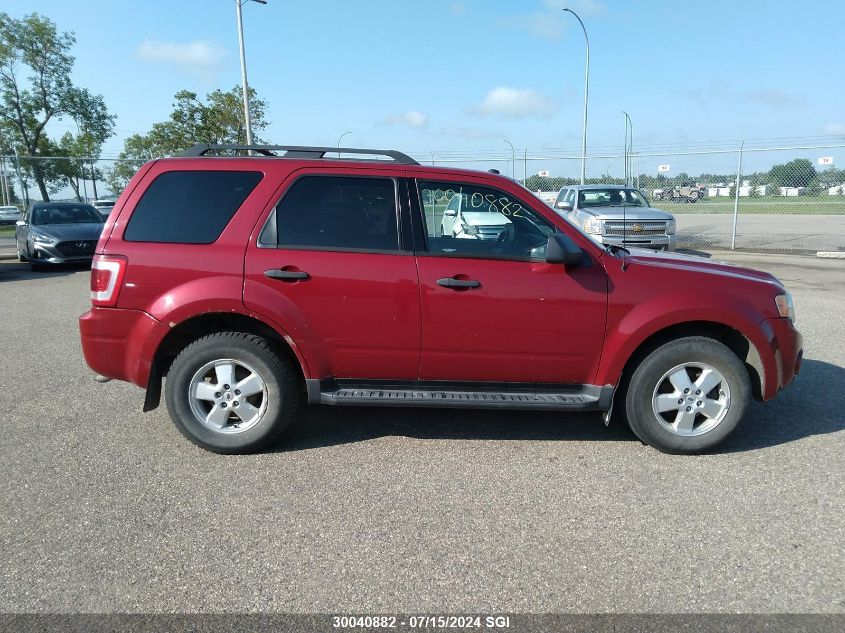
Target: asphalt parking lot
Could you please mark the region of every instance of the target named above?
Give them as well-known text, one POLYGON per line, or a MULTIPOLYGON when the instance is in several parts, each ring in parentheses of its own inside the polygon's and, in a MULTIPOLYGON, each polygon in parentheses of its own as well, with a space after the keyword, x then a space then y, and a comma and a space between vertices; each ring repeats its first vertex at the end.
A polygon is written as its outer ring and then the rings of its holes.
POLYGON ((287 442, 274 452, 229 458, 201 451, 178 435, 164 408, 142 415, 142 391, 125 383, 96 384, 81 355, 76 319, 87 307, 88 271, 79 268, 37 273, 12 261, 0 261, 0 394, 0 480, 0 611, 78 612, 506 612, 845 612, 845 489, 842 484, 845 429, 845 261, 794 256, 721 254, 717 257, 772 271, 793 291, 806 351, 802 373, 791 387, 772 403, 754 405, 749 419, 716 454, 697 457, 667 456, 640 444, 625 428, 605 428, 597 417, 544 413, 308 408, 287 442))

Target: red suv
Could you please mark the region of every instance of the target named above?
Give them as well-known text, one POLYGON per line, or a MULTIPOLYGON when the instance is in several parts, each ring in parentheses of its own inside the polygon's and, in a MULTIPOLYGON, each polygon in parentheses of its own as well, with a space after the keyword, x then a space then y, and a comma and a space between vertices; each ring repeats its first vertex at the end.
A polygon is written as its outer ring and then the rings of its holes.
POLYGON ((145 412, 159 405, 163 377, 168 410, 180 432, 200 447, 223 453, 253 452, 275 441, 290 425, 301 402, 341 405, 445 407, 603 412, 607 422, 615 409, 641 440, 667 453, 696 453, 721 443, 746 414, 752 397, 768 401, 790 382, 801 366, 802 338, 795 328, 791 296, 773 275, 694 257, 599 245, 513 180, 492 173, 424 166, 396 151, 304 147, 196 145, 180 157, 147 162, 133 178, 118 201, 99 240, 91 274, 91 309, 79 319, 85 360, 100 377, 130 381, 146 390, 145 412))

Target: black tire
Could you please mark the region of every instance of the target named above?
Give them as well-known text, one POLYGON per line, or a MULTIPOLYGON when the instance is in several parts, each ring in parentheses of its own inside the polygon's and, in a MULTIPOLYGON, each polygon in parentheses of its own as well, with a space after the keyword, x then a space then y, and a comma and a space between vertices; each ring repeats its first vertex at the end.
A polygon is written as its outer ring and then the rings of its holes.
POLYGON ((271 346, 266 339, 252 334, 231 331, 216 333, 200 338, 184 348, 173 362, 167 377, 165 391, 166 406, 178 430, 193 443, 209 451, 225 454, 238 454, 258 451, 276 442, 295 418, 300 399, 300 392, 297 373, 291 362, 271 346), (256 423, 246 430, 230 433, 214 430, 200 421, 192 409, 189 391, 192 380, 199 370, 209 363, 221 359, 230 359, 248 365, 259 375, 267 389, 260 397, 266 400, 266 407, 256 423))
MULTIPOLYGON (((644 442, 663 452, 677 454, 693 454, 707 451, 718 445, 735 429, 745 416, 750 404, 752 393, 749 375, 743 363, 729 348, 714 339, 698 336, 693 336, 670 341, 650 353, 635 370, 628 386, 625 401, 625 409, 628 422, 634 434, 644 442), (665 373, 687 363, 694 364, 699 363, 708 365, 720 373, 727 385, 730 398, 726 414, 711 429, 705 430, 706 417, 697 416, 699 435, 685 436, 671 430, 659 418, 652 403, 654 395, 665 373)), ((671 411, 665 414, 671 418, 671 411)))

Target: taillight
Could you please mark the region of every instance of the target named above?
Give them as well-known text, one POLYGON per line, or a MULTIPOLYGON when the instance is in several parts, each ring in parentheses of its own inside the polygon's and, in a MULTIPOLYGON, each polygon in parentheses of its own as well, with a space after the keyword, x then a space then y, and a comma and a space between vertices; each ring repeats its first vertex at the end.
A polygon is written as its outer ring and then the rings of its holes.
POLYGON ((90 284, 92 305, 96 306, 115 307, 127 264, 127 259, 121 256, 105 255, 95 255, 92 263, 90 284))

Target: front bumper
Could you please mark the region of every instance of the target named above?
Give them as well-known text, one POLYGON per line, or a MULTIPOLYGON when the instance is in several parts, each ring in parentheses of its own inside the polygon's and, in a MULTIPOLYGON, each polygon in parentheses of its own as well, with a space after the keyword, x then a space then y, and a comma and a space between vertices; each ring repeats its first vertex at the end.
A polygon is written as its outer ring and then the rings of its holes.
POLYGON ((768 400, 774 398, 778 392, 790 384, 799 372, 803 358, 803 337, 788 318, 771 318, 763 321, 760 325, 758 332, 765 342, 766 349, 758 349, 763 363, 765 374, 762 392, 763 400, 768 400))
POLYGON ((61 264, 81 262, 89 262, 93 260, 94 252, 94 248, 91 249, 91 253, 69 256, 62 253, 56 246, 30 242, 29 247, 30 261, 39 264, 61 264))
POLYGON ((620 235, 603 235, 592 235, 598 242, 605 245, 632 246, 642 248, 648 248, 671 251, 675 250, 676 239, 676 235, 654 235, 638 236, 635 234, 629 234, 624 237, 620 235))
POLYGON ((94 372, 106 377, 131 382, 142 387, 147 386, 156 349, 164 337, 170 330, 168 326, 143 311, 114 308, 93 307, 79 318, 79 323, 82 347, 86 362, 94 372))

